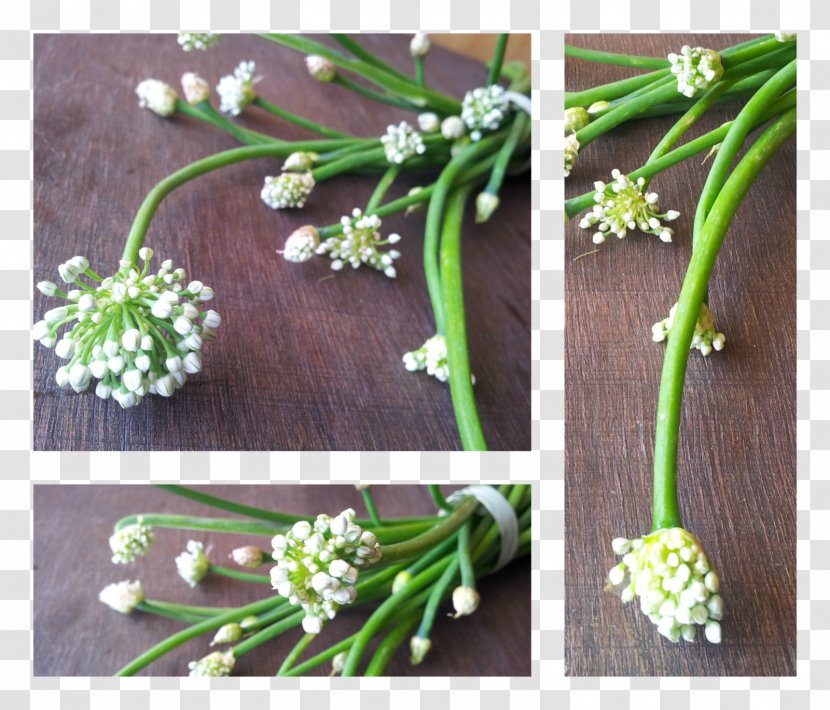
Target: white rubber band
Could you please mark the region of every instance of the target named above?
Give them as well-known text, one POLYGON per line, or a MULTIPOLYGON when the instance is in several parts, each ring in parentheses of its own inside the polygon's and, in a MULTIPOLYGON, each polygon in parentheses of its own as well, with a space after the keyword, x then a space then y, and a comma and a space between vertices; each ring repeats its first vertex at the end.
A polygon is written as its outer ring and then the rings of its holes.
POLYGON ((501 541, 499 557, 493 571, 499 570, 513 559, 518 549, 519 543, 519 529, 517 516, 513 508, 506 498, 496 489, 486 485, 472 485, 453 493, 447 498, 448 502, 454 502, 466 496, 473 496, 490 513, 498 527, 501 541))
POLYGON ((517 92, 509 91, 504 94, 507 99, 517 107, 529 115, 532 113, 531 108, 532 106, 530 98, 523 94, 517 92))

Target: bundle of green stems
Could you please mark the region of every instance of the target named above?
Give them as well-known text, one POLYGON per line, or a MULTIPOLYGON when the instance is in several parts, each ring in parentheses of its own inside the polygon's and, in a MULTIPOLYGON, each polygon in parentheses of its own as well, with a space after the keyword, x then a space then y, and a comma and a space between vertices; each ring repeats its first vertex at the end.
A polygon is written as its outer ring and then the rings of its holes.
MULTIPOLYGON (((145 239, 161 202, 177 188, 207 173, 245 161, 263 158, 286 159, 281 176, 266 179, 261 198, 274 209, 301 208, 310 190, 329 180, 354 174, 380 175, 377 186, 364 208, 345 207, 346 217, 331 225, 301 227, 286 241, 285 258, 302 262, 318 254, 332 258, 332 269, 365 264, 394 278, 396 251, 383 249, 400 237, 381 239, 376 227, 384 217, 427 206, 422 266, 435 323, 434 338, 404 359, 407 369, 423 369, 449 384, 461 444, 465 449, 486 450, 485 436, 478 416, 470 369, 461 264, 462 217, 470 195, 476 195, 477 221, 486 221, 498 206, 500 190, 507 175, 528 170, 530 153, 529 76, 523 67, 503 63, 507 35, 498 36, 485 87, 470 91, 464 102, 433 89, 426 82, 424 37, 412 43, 415 77, 406 75, 366 49, 353 36, 333 35, 339 49, 299 35, 265 34, 261 38, 307 55, 308 72, 319 81, 342 87, 365 99, 393 106, 408 120, 416 113, 422 136, 409 125, 389 126, 386 135, 353 136, 287 110, 254 91, 253 63, 242 62, 233 75, 220 80, 221 110, 213 105, 208 84, 193 73, 184 75, 185 101, 169 86, 155 79, 142 82, 137 92, 142 104, 166 117, 187 116, 227 133, 243 145, 192 162, 160 181, 146 196, 131 226, 114 281, 127 283, 127 297, 111 291, 112 279, 102 279, 81 256, 61 266, 61 274, 77 289, 64 294, 52 281, 38 284, 44 293, 70 299, 67 308, 51 310, 35 328, 35 338, 70 361, 57 374, 59 384, 83 391, 94 377, 100 377, 99 396, 116 398, 123 407, 136 406, 147 393, 168 395, 186 380, 177 374, 177 351, 199 350, 214 328, 202 333, 201 319, 218 323, 218 313, 207 317, 187 305, 180 315, 175 294, 172 309, 155 303, 184 272, 165 262, 148 294, 143 284, 153 279, 145 239), (313 134, 307 141, 285 141, 248 128, 233 118, 243 110, 268 112, 313 134), (421 188, 390 199, 395 180, 404 172, 426 177, 421 188), (363 247, 343 246, 346 236, 359 232, 363 247), (429 362, 428 344, 440 341, 438 362, 429 362), (78 319, 79 324, 60 341, 59 328, 78 319), (80 308, 72 304, 82 293, 89 297, 80 308), (154 318, 144 318, 152 305, 154 318)), ((189 375, 201 370, 201 354, 197 352, 183 368, 189 375)), ((177 293, 200 306, 200 294, 184 288, 177 293)), ((199 46, 210 46, 214 40, 208 38, 199 46)))
MULTIPOLYGON (((234 518, 212 518, 146 513, 121 519, 115 525, 113 552, 127 550, 123 540, 139 527, 149 536, 139 547, 131 546, 131 559, 148 552, 154 530, 168 528, 273 538, 274 553, 267 553, 254 546, 241 548, 244 557, 232 556, 243 568, 210 564, 199 546, 200 566, 179 567, 180 574, 193 586, 207 575, 217 574, 243 583, 265 587, 261 600, 238 608, 195 606, 147 598, 143 591, 124 608, 110 602, 103 591, 101 599, 123 613, 139 611, 180 621, 185 627, 124 665, 117 674, 131 676, 184 643, 218 634, 213 639, 225 649, 191 664, 191 675, 228 675, 237 659, 282 635, 290 636, 296 641, 274 673, 281 676, 299 676, 322 666, 346 676, 383 674, 397 649, 408 642, 413 664, 421 663, 429 650, 431 633, 438 611, 451 598, 458 616, 472 614, 479 603, 477 581, 509 560, 502 560, 503 526, 469 494, 446 499, 437 485, 428 487, 436 506, 436 515, 410 518, 381 517, 370 487, 360 487, 368 517, 352 520, 362 531, 361 539, 376 538, 379 554, 353 581, 356 597, 338 608, 337 614, 347 614, 352 606, 370 607, 371 613, 359 631, 343 638, 335 617, 309 633, 304 620, 310 613, 284 594, 273 569, 267 574, 284 539, 308 523, 319 529, 320 520, 245 505, 177 485, 163 485, 163 489, 202 504, 236 514, 234 518), (246 568, 265 568, 266 575, 246 568), (218 669, 212 659, 222 657, 218 669), (279 593, 269 591, 272 583, 279 593)), ((531 542, 531 491, 528 485, 517 484, 492 487, 518 524, 518 538, 511 550, 513 559, 529 554, 531 542)))
MULTIPOLYGON (((709 151, 714 154, 703 189, 697 200, 692 234, 686 236, 693 247, 687 271, 670 317, 652 327, 654 341, 667 340, 656 414, 651 533, 640 536, 624 536, 613 540, 614 551, 624 559, 610 571, 608 582, 627 602, 636 599, 663 636, 673 641, 694 639, 696 624, 704 627, 707 640, 717 643, 721 638, 722 599, 719 594, 719 579, 697 539, 685 530, 678 500, 677 474, 683 388, 690 349, 698 349, 704 355, 722 348, 726 338, 715 330, 708 288, 715 261, 738 208, 764 166, 796 131, 796 37, 778 33, 759 37, 722 50, 710 73, 697 58, 718 54, 709 49, 684 47, 680 54, 662 58, 632 56, 566 46, 566 57, 651 71, 630 78, 566 94, 566 170, 579 170, 577 154, 624 122, 669 114, 681 115, 649 153, 644 151, 642 164, 614 171, 607 186, 600 175, 593 191, 565 199, 566 220, 592 207, 579 226, 596 230, 594 242, 601 245, 607 236, 623 237, 635 228, 671 242, 672 231, 661 223, 678 217, 679 211, 660 212, 656 194, 648 194, 649 184, 672 166, 709 151), (716 103, 734 108, 734 118, 681 144, 677 144, 716 103), (678 90, 690 83, 700 82, 685 95, 678 90)), ((688 466, 699 469, 703 461, 693 461, 688 466)))

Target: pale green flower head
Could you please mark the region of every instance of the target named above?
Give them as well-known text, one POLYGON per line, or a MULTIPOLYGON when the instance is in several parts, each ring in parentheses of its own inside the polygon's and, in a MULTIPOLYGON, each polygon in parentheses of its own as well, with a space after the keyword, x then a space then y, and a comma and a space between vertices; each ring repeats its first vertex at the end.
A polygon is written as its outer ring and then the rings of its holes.
MULTIPOLYGON (((713 315, 707 304, 702 303, 699 316, 695 326, 694 334, 689 349, 698 349, 704 357, 708 355, 714 350, 719 352, 725 346, 726 336, 722 333, 718 332, 716 328, 713 315)), ((677 308, 676 302, 671 309, 668 318, 658 322, 652 328, 652 339, 656 342, 662 342, 668 337, 673 326, 677 308)))
POLYGON ((570 134, 565 137, 564 152, 564 161, 565 177, 569 176, 576 162, 580 145, 579 142, 574 134, 570 134))
POLYGON ((189 676, 194 677, 214 677, 229 676, 232 671, 235 664, 235 657, 231 649, 224 652, 216 651, 197 661, 191 661, 189 664, 189 676))
POLYGON ((566 135, 577 132, 589 124, 591 120, 591 116, 588 111, 583 107, 573 107, 565 110, 564 129, 566 135))
POLYGON ((109 540, 109 544, 113 554, 112 562, 116 564, 127 564, 144 555, 149 549, 154 539, 154 533, 152 528, 143 522, 143 518, 139 516, 136 523, 116 530, 109 540))
POLYGON ((191 587, 198 585, 207 573, 210 564, 202 543, 191 540, 187 544, 186 549, 175 560, 178 573, 187 584, 191 587))
POLYGON ((657 627, 658 632, 672 642, 694 640, 697 626, 703 626, 706 639, 713 643, 720 643, 723 602, 719 594, 719 577, 712 567, 700 543, 693 535, 683 528, 670 528, 656 531, 637 539, 617 538, 611 542, 615 553, 622 556, 622 561, 609 571, 607 589, 618 591, 624 603, 637 599, 641 609, 657 627))

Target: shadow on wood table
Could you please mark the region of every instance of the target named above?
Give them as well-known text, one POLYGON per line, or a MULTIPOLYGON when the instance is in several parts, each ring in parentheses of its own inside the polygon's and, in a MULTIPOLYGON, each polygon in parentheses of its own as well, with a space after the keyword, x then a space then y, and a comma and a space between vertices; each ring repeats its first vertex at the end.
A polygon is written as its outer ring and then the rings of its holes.
MULTIPOLYGON (((224 317, 219 338, 205 347, 205 370, 173 398, 148 397, 140 407, 123 412, 117 403, 58 389, 53 378, 60 361, 41 346, 34 350, 34 448, 53 450, 297 450, 452 450, 460 447, 448 387, 422 373, 410 374, 402 367, 401 354, 419 347, 435 331, 421 264, 424 212, 384 219, 383 231, 402 234, 397 280, 367 269, 334 273, 325 258, 292 265, 275 253, 294 229, 303 224, 329 225, 367 201, 378 178, 346 175, 318 185, 303 211, 271 211, 258 197, 264 175, 278 173, 278 162, 264 159, 231 166, 186 185, 164 201, 147 236, 147 244, 217 290, 215 307, 224 317)), ((354 96, 340 87, 316 83, 307 75, 302 55, 262 40, 230 35, 208 52, 182 53, 172 35, 37 35, 34 44, 34 281, 57 278, 57 265, 76 254, 86 255, 98 271, 115 270, 134 214, 147 192, 162 178, 185 164, 236 144, 228 135, 188 119, 166 120, 138 107, 134 89, 140 80, 153 76, 176 86, 183 71, 196 70, 213 85, 242 59, 257 61, 258 93, 290 110, 362 136, 382 135, 389 123, 416 117, 354 96)), ((530 448, 530 174, 507 179, 500 208, 485 226, 474 225, 470 209, 464 227, 464 278, 472 366, 483 427, 491 449, 518 450, 530 448)), ((486 81, 485 67, 435 46, 427 59, 427 81, 456 96, 486 81)), ((400 68, 411 71, 407 36, 366 36, 367 46, 400 68)), ((309 139, 311 134, 251 108, 237 122, 288 139, 309 139)), ((389 196, 396 197, 433 178, 427 174, 399 179, 389 196)), ((36 292, 34 308, 36 315, 55 305, 36 292)))
MULTIPOLYGON (((634 231, 622 242, 612 238, 597 248, 575 218, 566 229, 566 508, 566 671, 573 676, 791 675, 796 672, 795 555, 796 178, 795 141, 791 139, 771 161, 745 199, 726 238, 710 286, 710 301, 718 327, 728 336, 725 350, 703 359, 696 350, 690 354, 684 402, 678 477, 685 526, 699 537, 721 575, 725 611, 722 644, 715 646, 703 640, 675 645, 660 636, 635 602, 623 606, 618 598, 602 592, 608 571, 617 561, 609 545, 615 536, 635 537, 649 532, 655 408, 665 345, 650 342, 651 324, 666 317, 678 293, 690 255, 693 212, 708 171, 694 158, 653 179, 652 189, 660 193, 661 208, 681 211, 672 245, 634 231)), ((640 165, 674 120, 670 117, 629 123, 585 148, 565 186, 568 197, 588 191, 594 180, 608 180, 612 167, 628 171, 640 165)), ((727 35, 637 35, 568 35, 575 46, 663 57, 684 43, 724 48, 748 37, 727 35)), ((631 75, 630 70, 568 59, 566 63, 566 89, 577 90, 631 75)), ((717 106, 690 134, 695 137, 734 116, 735 108, 717 106)))
MULTIPOLYGON (((243 544, 261 544, 266 538, 158 528, 150 553, 130 565, 112 565, 107 541, 117 520, 128 515, 153 512, 216 517, 232 516, 146 485, 95 486, 37 485, 34 489, 34 675, 89 676, 110 675, 144 651, 183 627, 181 623, 139 612, 124 617, 98 602, 98 592, 107 584, 125 579, 140 579, 149 598, 202 606, 236 606, 254 602, 271 593, 268 587, 210 575, 193 590, 177 575, 174 560, 189 539, 202 540, 216 564, 234 565, 224 561, 232 549, 243 544)), ((408 643, 398 651, 387 669, 388 675, 429 676, 518 676, 530 674, 530 560, 525 556, 479 584, 482 600, 476 614, 456 620, 445 617, 452 603, 442 605, 437 615, 432 636, 433 645, 423 664, 414 668, 408 661, 408 643)), ((285 485, 256 486, 216 485, 193 488, 242 503, 301 515, 334 514, 349 506, 364 515, 361 496, 353 486, 285 485)), ((435 509, 425 486, 375 486, 373 490, 380 514, 387 517, 433 515, 435 509)), ((296 628, 240 658, 233 675, 273 675, 301 634, 296 628)), ((209 654, 208 638, 201 637, 174 650, 141 672, 145 675, 187 675, 187 662, 209 654)), ((358 630, 369 615, 366 607, 342 612, 327 630, 332 633, 309 649, 310 656, 358 630)), ((329 675, 329 664, 319 667, 314 675, 329 675)))

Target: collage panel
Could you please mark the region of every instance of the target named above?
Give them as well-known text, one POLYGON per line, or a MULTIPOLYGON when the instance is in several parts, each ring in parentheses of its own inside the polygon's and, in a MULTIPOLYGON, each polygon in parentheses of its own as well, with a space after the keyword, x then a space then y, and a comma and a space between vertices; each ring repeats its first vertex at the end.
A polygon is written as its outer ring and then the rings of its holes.
POLYGON ((565 295, 566 299, 565 396, 565 667, 571 676, 788 676, 796 673, 796 82, 795 35, 775 34, 599 34, 566 34, 565 64, 566 190, 565 295))

